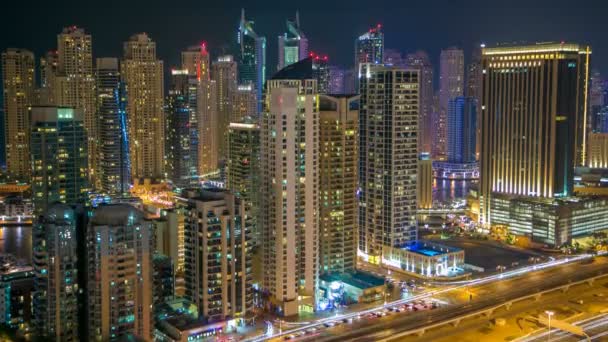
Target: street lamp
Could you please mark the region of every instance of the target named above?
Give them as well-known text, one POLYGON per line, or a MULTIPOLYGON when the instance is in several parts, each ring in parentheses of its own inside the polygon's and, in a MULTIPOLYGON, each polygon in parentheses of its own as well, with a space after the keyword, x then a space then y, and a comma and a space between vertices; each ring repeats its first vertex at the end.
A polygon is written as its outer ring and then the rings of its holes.
POLYGON ((550 341, 551 327, 551 319, 555 312, 548 310, 544 312, 547 314, 548 318, 548 336, 547 340, 548 342, 550 341))

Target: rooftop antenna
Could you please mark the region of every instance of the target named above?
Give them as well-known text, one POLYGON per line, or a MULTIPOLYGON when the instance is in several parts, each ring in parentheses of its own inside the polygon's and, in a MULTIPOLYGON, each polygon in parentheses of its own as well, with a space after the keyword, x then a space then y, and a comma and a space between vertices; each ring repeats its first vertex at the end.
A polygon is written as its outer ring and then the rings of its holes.
POLYGON ((296 25, 299 29, 300 27, 299 13, 300 12, 296 10, 296 25))
POLYGON ((245 10, 243 7, 241 10, 241 22, 244 22, 245 20, 245 10))

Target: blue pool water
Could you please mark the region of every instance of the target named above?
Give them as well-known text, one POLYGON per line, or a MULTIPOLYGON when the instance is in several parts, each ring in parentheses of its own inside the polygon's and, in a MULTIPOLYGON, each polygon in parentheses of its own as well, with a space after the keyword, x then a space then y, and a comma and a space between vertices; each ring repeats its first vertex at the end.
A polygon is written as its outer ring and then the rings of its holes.
POLYGON ((441 254, 442 253, 437 251, 426 249, 417 249, 414 251, 428 256, 433 256, 441 254))

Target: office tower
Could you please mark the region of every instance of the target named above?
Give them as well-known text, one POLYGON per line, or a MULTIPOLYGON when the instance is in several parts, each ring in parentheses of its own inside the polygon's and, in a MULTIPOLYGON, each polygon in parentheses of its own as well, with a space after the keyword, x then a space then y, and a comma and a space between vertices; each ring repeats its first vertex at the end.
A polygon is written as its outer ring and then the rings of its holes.
POLYGON ((257 98, 256 91, 252 84, 242 84, 237 86, 236 90, 232 96, 232 114, 230 118, 230 123, 235 122, 241 122, 244 118, 249 117, 256 118, 258 117, 257 112, 258 102, 257 98))
POLYGON ((101 205, 94 211, 87 228, 88 273, 88 328, 90 341, 99 340, 106 341, 119 339, 128 335, 133 335, 145 340, 152 340, 153 324, 152 306, 153 302, 153 270, 152 261, 154 240, 152 222, 144 218, 144 213, 129 204, 101 205))
POLYGON ((317 89, 319 94, 328 94, 330 85, 330 72, 328 64, 328 57, 318 55, 311 51, 310 56, 312 59, 313 76, 317 81, 317 89))
POLYGON ((119 62, 117 58, 98 58, 96 62, 97 100, 97 114, 99 122, 98 133, 98 178, 103 192, 113 195, 125 194, 129 190, 130 178, 129 140, 127 129, 127 115, 126 111, 127 101, 127 96, 124 82, 121 81, 119 70, 119 62))
POLYGON ((123 45, 124 55, 121 64, 121 76, 126 85, 126 89, 128 96, 128 103, 127 107, 128 119, 129 153, 131 161, 131 177, 138 179, 163 179, 164 151, 164 145, 165 139, 164 134, 163 91, 163 61, 156 59, 156 44, 144 33, 134 35, 123 45))
POLYGON ((593 132, 608 132, 605 129, 605 114, 608 109, 604 96, 606 86, 604 80, 603 80, 599 71, 595 70, 592 73, 590 80, 589 103, 590 120, 589 127, 593 132))
POLYGON ((78 341, 78 298, 79 286, 78 282, 77 227, 77 211, 66 204, 53 204, 40 218, 33 227, 33 261, 35 273, 35 290, 33 298, 33 309, 34 316, 33 325, 38 335, 57 341, 78 341))
POLYGON ((433 185, 433 169, 432 160, 429 153, 421 153, 419 157, 417 171, 418 175, 417 188, 418 209, 431 209, 433 205, 432 195, 433 185))
POLYGON ((202 128, 198 126, 203 124, 202 122, 203 108, 200 107, 201 101, 200 97, 202 94, 201 90, 202 82, 201 77, 204 75, 208 76, 209 73, 208 55, 206 51, 206 42, 199 45, 192 46, 181 53, 182 66, 182 70, 188 74, 188 105, 190 109, 190 125, 189 129, 190 139, 190 160, 191 174, 198 177, 199 169, 200 144, 202 137, 202 128))
POLYGON ((239 84, 250 85, 255 89, 257 105, 256 106, 256 115, 261 112, 263 103, 262 94, 266 78, 266 38, 257 34, 254 29, 254 22, 245 18, 245 10, 242 9, 237 38, 237 43, 239 51, 237 52, 239 84))
POLYGON ((345 70, 338 66, 332 65, 328 66, 329 72, 329 85, 328 94, 345 94, 345 70))
POLYGON ((407 61, 403 59, 401 52, 398 51, 394 49, 385 49, 383 53, 383 60, 385 64, 402 67, 405 66, 406 62, 407 61))
POLYGON ((593 119, 593 125, 592 130, 593 132, 602 133, 608 133, 608 106, 605 106, 600 109, 595 111, 593 119))
MULTIPOLYGON (((468 64, 466 72, 466 81, 465 96, 471 98, 475 99, 478 104, 481 100, 482 90, 482 76, 481 53, 481 47, 486 47, 482 43, 479 48, 475 48, 473 51, 472 58, 471 62, 468 64)), ((480 146, 479 142, 481 138, 481 128, 478 124, 476 135, 476 141, 477 139, 475 155, 476 155, 476 159, 479 159, 480 151, 480 146)))
POLYGON ((30 173, 30 155, 29 138, 30 120, 27 108, 32 105, 34 98, 35 76, 35 62, 33 53, 23 49, 9 49, 2 53, 2 77, 4 106, 5 148, 8 174, 16 179, 23 181, 29 181, 30 173))
POLYGON ((231 55, 220 56, 212 65, 211 70, 211 78, 216 82, 217 92, 217 109, 218 113, 217 130, 217 141, 218 157, 220 161, 225 160, 226 154, 226 144, 228 125, 231 118, 233 109, 232 100, 237 88, 237 64, 231 55))
POLYGON ((608 133, 595 133, 593 132, 589 134, 588 140, 589 152, 588 162, 587 166, 591 168, 601 168, 603 169, 608 168, 608 133))
POLYGON ((252 309, 253 299, 251 276, 251 252, 248 243, 250 232, 243 202, 231 192, 217 190, 210 190, 197 193, 188 191, 185 195, 187 201, 185 225, 185 262, 187 266, 185 276, 186 292, 185 297, 193 303, 198 310, 199 317, 203 317, 209 322, 217 322, 230 318, 234 319, 245 316, 252 309))
POLYGON ((448 132, 447 141, 448 145, 447 152, 447 158, 449 163, 474 163, 476 159, 477 121, 477 99, 469 97, 458 97, 449 100, 448 107, 448 132))
POLYGON ((453 47, 441 51, 440 60, 440 71, 439 105, 438 115, 433 122, 436 127, 436 133, 433 143, 436 147, 433 157, 439 159, 445 159, 447 152, 447 131, 450 124, 447 119, 448 103, 450 99, 464 96, 464 55, 463 50, 453 47))
POLYGON ((418 160, 417 145, 419 88, 419 71, 374 64, 363 64, 361 68, 360 87, 361 92, 359 126, 359 254, 367 261, 374 264, 380 264, 383 247, 402 247, 417 240, 416 219, 416 202, 417 164, 418 160))
POLYGON ((201 45, 197 45, 191 46, 186 50, 181 52, 181 66, 182 70, 187 70, 189 75, 199 79, 204 75, 208 75, 208 70, 209 66, 208 59, 208 54, 206 50, 206 43, 201 43, 201 45))
POLYGON ((1 106, 0 109, 0 167, 5 168, 6 168, 6 143, 5 138, 6 134, 5 127, 5 115, 4 110, 1 106))
POLYGON ((197 108, 191 108, 190 95, 190 78, 187 70, 172 70, 171 81, 171 86, 167 100, 165 119, 166 119, 165 136, 166 140, 165 145, 165 153, 166 163, 165 167, 167 179, 171 181, 174 187, 179 188, 185 188, 196 184, 197 180, 196 175, 196 168, 192 163, 192 156, 191 149, 196 147, 192 143, 191 127, 196 125, 190 121, 197 108))
POLYGON ((258 228, 259 207, 261 198, 259 189, 260 185, 260 128, 257 124, 257 120, 249 117, 237 123, 233 122, 229 125, 228 141, 227 178, 226 188, 240 198, 244 202, 245 212, 251 223, 251 234, 253 238, 254 245, 259 245, 260 234, 258 228))
POLYGON ((57 50, 52 50, 47 52, 45 56, 40 58, 40 83, 41 87, 37 89, 38 93, 38 97, 36 105, 48 106, 57 104, 56 100, 57 100, 55 93, 58 89, 57 79, 58 73, 59 56, 57 50))
POLYGON ((573 173, 577 155, 585 162, 586 137, 588 65, 591 51, 589 47, 576 44, 538 44, 534 45, 487 48, 482 49, 483 93, 481 107, 482 138, 481 143, 481 173, 480 196, 481 223, 491 225, 491 202, 493 194, 500 194, 550 198, 571 195, 573 188, 573 173))
POLYGON ((356 73, 360 73, 360 65, 366 63, 379 64, 384 62, 384 37, 381 26, 379 23, 377 26, 369 29, 369 31, 358 37, 355 43, 355 56, 354 67, 356 73))
POLYGON ((357 143, 359 104, 359 97, 351 95, 335 96, 329 96, 321 95, 319 101, 319 116, 320 120, 319 129, 319 195, 320 199, 319 220, 319 269, 321 273, 341 273, 354 271, 356 262, 356 254, 357 210, 358 210, 357 195, 358 184, 357 179, 358 162, 357 143))
MULTIPOLYGON (((84 118, 84 124, 88 140, 87 144, 88 168, 87 174, 90 179, 97 181, 96 173, 98 169, 96 164, 97 158, 97 127, 98 127, 95 84, 92 53, 92 39, 90 34, 85 33, 84 29, 74 26, 65 28, 57 37, 57 71, 55 87, 53 91, 56 103, 51 105, 70 107, 82 111, 84 118)), ((95 188, 98 185, 96 181, 95 188)))
POLYGON ((87 153, 87 138, 84 123, 84 116, 82 111, 66 107, 31 107, 31 134, 32 190, 35 213, 39 214, 47 210, 47 206, 55 202, 84 204, 88 199, 89 184, 88 180, 87 153))
POLYGON ((267 83, 266 111, 262 119, 261 131, 262 193, 261 207, 262 249, 264 270, 262 286, 271 296, 279 308, 279 313, 286 316, 295 315, 301 310, 314 310, 316 290, 318 286, 318 170, 318 104, 317 85, 312 72, 312 58, 306 58, 279 71, 267 83))
POLYGON ((420 79, 419 98, 419 121, 418 142, 419 152, 424 152, 429 153, 432 151, 434 126, 433 121, 433 102, 434 90, 433 85, 434 73, 432 64, 427 53, 423 51, 419 51, 407 55, 405 62, 408 68, 418 70, 420 79))
POLYGON ((181 205, 179 205, 174 208, 161 210, 160 218, 154 221, 155 227, 155 247, 158 252, 171 258, 177 272, 183 271, 184 267, 184 211, 181 205))
POLYGON ((278 53, 279 61, 277 70, 281 70, 286 67, 308 57, 308 40, 301 29, 300 25, 299 14, 297 11, 295 20, 286 20, 287 31, 282 35, 278 37, 278 53))

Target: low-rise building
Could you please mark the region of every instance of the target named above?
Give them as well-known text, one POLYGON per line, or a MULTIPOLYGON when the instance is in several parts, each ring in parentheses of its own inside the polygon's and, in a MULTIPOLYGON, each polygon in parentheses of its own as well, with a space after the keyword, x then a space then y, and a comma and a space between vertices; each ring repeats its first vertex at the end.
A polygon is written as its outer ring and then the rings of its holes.
POLYGON ((454 275, 461 271, 464 264, 464 250, 458 248, 442 245, 432 242, 419 240, 412 244, 402 247, 383 246, 383 254, 382 263, 389 268, 401 272, 414 273, 426 277, 442 277, 454 275))

